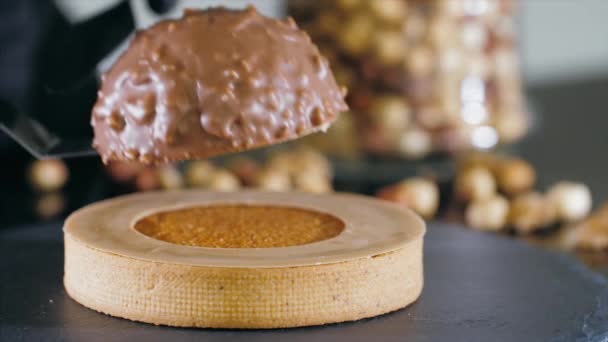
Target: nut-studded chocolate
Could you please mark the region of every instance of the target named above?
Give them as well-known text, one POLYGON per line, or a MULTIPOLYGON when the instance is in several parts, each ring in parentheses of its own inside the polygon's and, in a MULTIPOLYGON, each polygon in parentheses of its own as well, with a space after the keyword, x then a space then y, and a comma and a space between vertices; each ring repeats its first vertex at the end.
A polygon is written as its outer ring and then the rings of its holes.
POLYGON ((146 163, 205 157, 262 146, 296 138, 325 128, 336 119, 338 113, 347 109, 343 96, 330 71, 327 60, 321 55, 306 33, 298 29, 292 19, 283 21, 262 16, 251 7, 246 10, 230 10, 219 8, 202 11, 187 10, 181 19, 164 21, 136 34, 128 49, 102 78, 102 86, 90 120, 95 132, 94 145, 105 161, 116 159, 138 160, 146 163))

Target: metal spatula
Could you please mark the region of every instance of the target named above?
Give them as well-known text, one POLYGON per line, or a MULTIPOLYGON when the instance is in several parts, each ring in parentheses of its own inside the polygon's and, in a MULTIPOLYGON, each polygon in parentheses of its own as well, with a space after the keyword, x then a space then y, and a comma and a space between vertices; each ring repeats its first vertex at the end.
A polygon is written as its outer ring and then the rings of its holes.
POLYGON ((42 124, 23 113, 18 112, 13 106, 6 102, 0 100, 0 129, 38 159, 60 159, 95 155, 96 151, 92 148, 90 139, 65 139, 57 135, 45 128, 42 124))

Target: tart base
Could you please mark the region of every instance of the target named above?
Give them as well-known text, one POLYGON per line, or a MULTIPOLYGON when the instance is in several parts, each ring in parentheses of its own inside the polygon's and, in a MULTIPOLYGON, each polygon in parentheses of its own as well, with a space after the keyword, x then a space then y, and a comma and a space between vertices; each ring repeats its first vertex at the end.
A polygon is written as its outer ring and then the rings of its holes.
POLYGON ((356 320, 383 314, 403 308, 418 299, 423 286, 422 257, 422 240, 416 241, 401 249, 381 255, 333 264, 282 268, 230 268, 177 265, 138 260, 99 251, 84 245, 66 235, 65 240, 65 272, 64 283, 67 293, 75 300, 86 307, 110 315, 160 325, 187 327, 232 328, 280 328, 316 325, 356 320))
POLYGON ((350 206, 342 216, 329 206, 327 211, 346 221, 345 232, 328 240, 300 246, 264 248, 207 248, 177 245, 147 237, 120 222, 131 222, 139 209, 128 203, 136 203, 142 207, 152 207, 181 200, 185 206, 208 198, 211 203, 216 193, 186 193, 139 195, 100 202, 73 214, 64 227, 65 259, 64 285, 69 296, 86 307, 113 316, 159 325, 214 328, 287 328, 350 321, 379 315, 403 308, 418 299, 423 287, 423 265, 422 260, 424 224, 410 212, 379 201, 350 195, 333 195, 318 197, 302 194, 293 195, 254 193, 223 195, 235 199, 274 204, 290 200, 311 209, 337 201, 336 207, 350 206), (362 204, 369 210, 364 214, 348 214, 348 210, 361 209, 362 204), (251 260, 261 253, 271 253, 260 261, 251 260), (390 224, 371 226, 373 222, 382 222, 384 217, 390 224), (116 221, 103 221, 104 215, 112 215, 116 221), (362 242, 375 237, 379 239, 377 244, 362 242), (311 255, 309 263, 302 261, 303 255, 311 255))

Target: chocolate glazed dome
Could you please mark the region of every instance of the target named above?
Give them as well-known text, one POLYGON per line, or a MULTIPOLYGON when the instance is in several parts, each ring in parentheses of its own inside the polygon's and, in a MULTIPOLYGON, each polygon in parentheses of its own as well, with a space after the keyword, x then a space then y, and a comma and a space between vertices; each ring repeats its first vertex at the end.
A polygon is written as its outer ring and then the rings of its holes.
POLYGON ((262 16, 251 7, 246 10, 231 10, 220 8, 203 11, 187 10, 181 19, 161 22, 144 31, 138 32, 127 50, 102 78, 102 83, 92 115, 91 123, 94 129, 94 146, 105 160, 135 160, 145 163, 163 162, 204 157, 248 149, 293 139, 328 127, 347 106, 344 101, 345 91, 337 85, 326 60, 311 41, 308 35, 299 29, 291 18, 283 21, 262 16))

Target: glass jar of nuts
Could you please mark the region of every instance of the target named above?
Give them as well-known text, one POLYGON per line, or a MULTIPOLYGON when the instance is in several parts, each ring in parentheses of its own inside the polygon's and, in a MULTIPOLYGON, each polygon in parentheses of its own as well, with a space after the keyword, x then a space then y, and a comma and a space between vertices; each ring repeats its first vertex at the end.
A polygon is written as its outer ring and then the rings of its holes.
POLYGON ((323 1, 289 0, 288 10, 302 28, 308 32, 330 62, 339 82, 349 88, 348 100, 352 112, 344 114, 342 120, 353 122, 354 130, 339 130, 337 134, 356 133, 357 139, 341 135, 341 139, 358 141, 366 152, 379 155, 421 158, 433 152, 456 152, 469 149, 489 149, 499 144, 515 142, 526 133, 528 125, 519 72, 514 17, 517 0, 343 0, 323 1))

